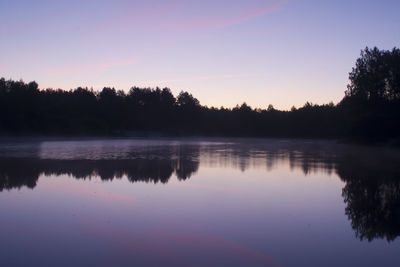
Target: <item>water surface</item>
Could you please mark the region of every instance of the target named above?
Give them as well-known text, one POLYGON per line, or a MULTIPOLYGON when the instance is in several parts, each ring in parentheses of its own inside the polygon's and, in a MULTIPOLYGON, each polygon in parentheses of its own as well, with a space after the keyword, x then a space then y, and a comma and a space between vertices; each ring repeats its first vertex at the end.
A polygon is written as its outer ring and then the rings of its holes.
POLYGON ((396 149, 363 147, 316 140, 220 139, 160 139, 54 140, 50 141, 38 140, 22 141, 17 139, 0 141, 0 253, 2 266, 229 266, 399 266, 400 204, 400 154, 396 149))

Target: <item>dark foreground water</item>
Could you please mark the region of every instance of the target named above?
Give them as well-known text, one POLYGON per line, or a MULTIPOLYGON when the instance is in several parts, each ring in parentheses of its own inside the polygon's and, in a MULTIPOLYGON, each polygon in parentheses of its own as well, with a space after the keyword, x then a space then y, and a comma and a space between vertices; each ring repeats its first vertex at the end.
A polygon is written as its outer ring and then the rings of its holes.
POLYGON ((0 266, 400 266, 400 151, 383 148, 371 148, 343 145, 322 141, 231 139, 233 140, 150 140, 146 139, 118 140, 49 141, 0 141, 0 266))

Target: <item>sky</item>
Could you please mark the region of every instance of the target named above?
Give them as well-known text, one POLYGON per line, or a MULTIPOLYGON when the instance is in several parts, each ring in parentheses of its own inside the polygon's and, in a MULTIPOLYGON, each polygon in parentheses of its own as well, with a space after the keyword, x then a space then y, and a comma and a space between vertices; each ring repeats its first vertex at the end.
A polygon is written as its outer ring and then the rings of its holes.
POLYGON ((303 106, 307 101, 318 104, 341 101, 348 82, 348 75, 365 46, 387 49, 400 46, 400 1, 396 0, 199 0, 78 0, 0 0, 0 77, 17 80, 22 79, 27 82, 35 80, 41 88, 57 88, 68 89, 80 86, 98 89, 109 86, 126 91, 132 86, 147 87, 169 87, 176 96, 181 90, 191 92, 203 105, 232 107, 245 102, 253 107, 266 108, 270 104, 279 109, 303 106))

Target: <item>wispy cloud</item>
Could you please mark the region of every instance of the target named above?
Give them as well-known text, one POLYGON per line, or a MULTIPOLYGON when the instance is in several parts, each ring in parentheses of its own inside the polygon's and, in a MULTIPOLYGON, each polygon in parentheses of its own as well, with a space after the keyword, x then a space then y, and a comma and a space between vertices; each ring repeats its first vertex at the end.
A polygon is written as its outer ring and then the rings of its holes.
POLYGON ((197 76, 193 76, 185 78, 177 78, 161 80, 140 81, 135 84, 142 85, 166 84, 185 82, 199 81, 210 80, 221 80, 226 79, 245 78, 257 76, 257 74, 221 74, 219 75, 213 75, 197 76))
POLYGON ((195 18, 179 19, 179 16, 171 21, 164 24, 163 25, 164 28, 172 30, 187 30, 197 28, 223 28, 238 24, 240 24, 253 19, 257 17, 271 13, 280 9, 290 1, 288 0, 281 0, 276 2, 245 9, 239 9, 235 11, 227 12, 222 10, 215 15, 210 15, 206 13, 202 14, 195 18))
POLYGON ((208 7, 202 11, 197 11, 198 1, 190 1, 174 0, 172 1, 162 1, 154 3, 150 5, 143 5, 137 6, 130 3, 122 5, 120 5, 120 12, 117 17, 111 17, 107 18, 101 22, 95 22, 80 26, 80 29, 92 36, 95 34, 103 34, 106 32, 122 32, 137 33, 143 31, 163 30, 164 31, 177 31, 224 28, 243 23, 258 17, 277 11, 287 4, 290 0, 280 0, 264 1, 264 4, 258 4, 245 1, 241 1, 242 6, 228 9, 205 2, 204 5, 208 7))
POLYGON ((96 21, 87 24, 80 27, 80 30, 86 33, 89 33, 89 36, 98 35, 104 35, 104 33, 129 32, 136 32, 147 31, 150 29, 159 28, 160 24, 164 23, 165 17, 173 16, 179 9, 181 5, 178 1, 162 1, 147 5, 138 5, 128 2, 123 3, 119 2, 115 3, 119 8, 118 16, 112 16, 105 18, 100 22, 96 21))
POLYGON ((135 63, 135 61, 130 59, 105 59, 105 60, 94 62, 75 63, 71 64, 65 64, 48 67, 45 70, 46 73, 53 75, 66 75, 70 74, 91 73, 97 73, 99 74, 104 73, 114 68, 127 66, 135 63))

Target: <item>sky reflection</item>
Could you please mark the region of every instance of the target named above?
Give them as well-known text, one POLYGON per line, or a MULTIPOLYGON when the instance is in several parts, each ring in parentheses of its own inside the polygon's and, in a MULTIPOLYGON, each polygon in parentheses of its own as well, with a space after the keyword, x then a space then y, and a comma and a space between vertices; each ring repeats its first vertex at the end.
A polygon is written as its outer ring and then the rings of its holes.
POLYGON ((398 255, 400 231, 396 205, 400 203, 398 162, 397 152, 387 149, 356 147, 325 142, 231 139, 226 144, 213 139, 206 142, 163 140, 141 142, 137 140, 102 140, 100 149, 90 141, 82 141, 71 151, 70 142, 56 141, 52 144, 7 143, 0 157, 0 208, 2 212, 0 223, 2 230, 0 248, 3 264, 8 265, 34 264, 41 265, 124 265, 157 266, 161 265, 180 266, 228 265, 233 266, 372 266, 376 265, 395 266, 400 262, 398 255), (78 153, 80 159, 70 157, 77 149, 88 154, 78 153), (27 153, 24 149, 29 150, 34 157, 26 157, 27 153), (17 253, 23 253, 24 257, 16 257, 17 253), (56 146, 60 153, 54 153, 56 146))

